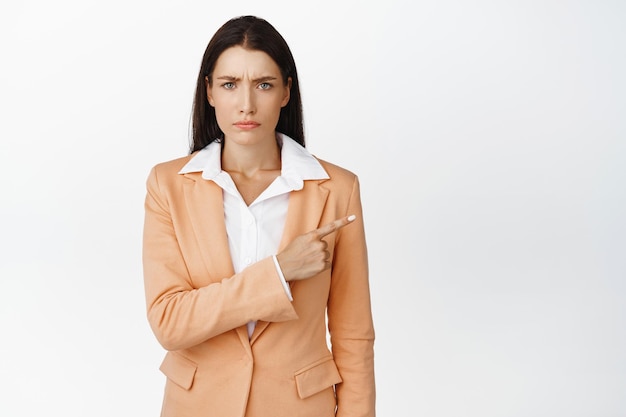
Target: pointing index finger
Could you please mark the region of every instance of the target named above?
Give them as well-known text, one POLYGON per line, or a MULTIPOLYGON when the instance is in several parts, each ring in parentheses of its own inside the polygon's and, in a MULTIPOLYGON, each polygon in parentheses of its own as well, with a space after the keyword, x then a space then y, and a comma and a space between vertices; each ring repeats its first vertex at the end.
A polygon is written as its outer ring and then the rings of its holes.
POLYGON ((319 238, 321 238, 347 225, 351 223, 356 219, 356 215, 352 215, 339 219, 338 219, 319 228, 312 232, 319 238))

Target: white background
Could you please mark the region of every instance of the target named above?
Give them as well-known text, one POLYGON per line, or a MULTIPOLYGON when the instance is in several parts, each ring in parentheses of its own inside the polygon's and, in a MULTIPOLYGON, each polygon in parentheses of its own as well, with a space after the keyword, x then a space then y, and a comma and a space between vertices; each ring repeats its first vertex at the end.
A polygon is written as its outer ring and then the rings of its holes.
POLYGON ((377 335, 376 354, 378 413, 381 417, 626 416, 626 16, 625 2, 602 0, 576 1, 327 1, 55 1, 3 2, 0 8, 0 291, 0 416, 157 416, 165 377, 157 370, 164 352, 151 333, 145 316, 141 264, 141 237, 145 180, 152 164, 187 154, 189 121, 195 80, 204 49, 213 32, 230 17, 252 13, 267 19, 285 36, 295 56, 301 80, 308 147, 316 155, 352 170, 360 176, 371 261, 371 287, 377 335))

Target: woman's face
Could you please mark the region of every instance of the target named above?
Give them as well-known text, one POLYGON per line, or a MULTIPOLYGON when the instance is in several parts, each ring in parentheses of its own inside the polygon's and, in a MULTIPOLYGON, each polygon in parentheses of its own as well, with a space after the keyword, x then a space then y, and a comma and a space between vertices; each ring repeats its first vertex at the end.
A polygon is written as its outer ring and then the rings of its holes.
POLYGON ((269 55, 262 51, 245 49, 239 45, 225 50, 218 58, 213 73, 211 82, 207 79, 207 94, 210 105, 214 107, 218 124, 224 133, 226 141, 232 141, 243 145, 248 144, 255 144, 265 140, 275 140, 275 131, 279 118, 281 108, 288 103, 290 96, 291 79, 284 85, 279 67, 269 55))

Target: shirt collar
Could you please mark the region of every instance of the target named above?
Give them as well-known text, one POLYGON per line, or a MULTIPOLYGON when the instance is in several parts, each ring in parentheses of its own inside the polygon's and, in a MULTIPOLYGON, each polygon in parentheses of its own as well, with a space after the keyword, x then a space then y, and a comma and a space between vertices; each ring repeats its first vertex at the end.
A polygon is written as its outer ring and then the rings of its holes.
MULTIPOLYGON (((330 178, 318 160, 305 148, 286 135, 281 133, 277 133, 277 139, 282 142, 281 157, 281 176, 290 186, 294 190, 299 190, 303 188, 303 182, 306 180, 318 180, 330 178)), ((183 174, 195 172, 202 172, 202 178, 208 180, 213 180, 222 172, 221 165, 221 142, 214 141, 201 150, 197 152, 179 172, 179 174, 183 174)))

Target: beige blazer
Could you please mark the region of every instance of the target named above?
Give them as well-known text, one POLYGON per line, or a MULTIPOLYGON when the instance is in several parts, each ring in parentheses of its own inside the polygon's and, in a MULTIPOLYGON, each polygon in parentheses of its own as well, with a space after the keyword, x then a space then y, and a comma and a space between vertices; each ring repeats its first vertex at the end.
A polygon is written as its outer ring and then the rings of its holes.
POLYGON ((373 353, 374 332, 370 303, 367 256, 358 179, 349 171, 320 160, 331 179, 306 181, 303 190, 291 192, 281 249, 297 236, 346 215, 357 214, 353 223, 326 237, 332 258, 332 268, 312 278, 291 283, 293 302, 289 301, 270 256, 234 275, 224 220, 222 189, 213 182, 201 178, 201 173, 177 174, 191 156, 154 166, 147 181, 143 252, 143 261, 148 320, 157 339, 167 351, 160 369, 167 376, 161 415, 165 417, 372 417, 376 414, 373 353), (258 320, 253 336, 248 338, 246 322, 258 320), (330 331, 332 350, 327 345, 326 322, 330 331))

